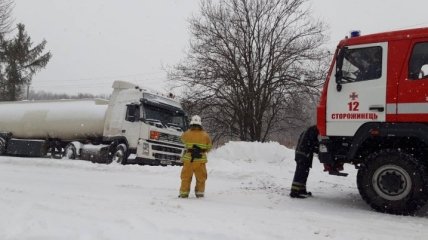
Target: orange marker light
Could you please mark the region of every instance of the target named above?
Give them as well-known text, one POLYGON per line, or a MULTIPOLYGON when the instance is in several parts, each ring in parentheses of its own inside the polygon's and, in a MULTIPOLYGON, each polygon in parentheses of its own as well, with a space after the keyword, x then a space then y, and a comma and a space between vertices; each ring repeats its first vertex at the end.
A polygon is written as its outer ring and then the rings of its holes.
POLYGON ((159 139, 160 133, 156 131, 150 131, 150 139, 157 140, 159 139))

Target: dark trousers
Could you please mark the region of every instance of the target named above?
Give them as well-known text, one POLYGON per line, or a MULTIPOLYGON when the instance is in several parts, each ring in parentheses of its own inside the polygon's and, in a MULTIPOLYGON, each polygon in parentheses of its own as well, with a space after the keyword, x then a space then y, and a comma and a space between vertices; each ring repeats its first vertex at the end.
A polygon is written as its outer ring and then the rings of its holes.
POLYGON ((309 175, 310 169, 312 166, 313 158, 313 154, 318 152, 318 131, 316 126, 311 126, 302 133, 299 138, 295 153, 296 168, 293 180, 292 186, 292 190, 299 191, 306 190, 306 183, 309 175))
POLYGON ((306 186, 306 184, 309 174, 311 166, 312 168, 313 154, 308 155, 310 156, 298 157, 296 157, 296 168, 293 180, 293 184, 297 183, 298 184, 304 186, 306 186))

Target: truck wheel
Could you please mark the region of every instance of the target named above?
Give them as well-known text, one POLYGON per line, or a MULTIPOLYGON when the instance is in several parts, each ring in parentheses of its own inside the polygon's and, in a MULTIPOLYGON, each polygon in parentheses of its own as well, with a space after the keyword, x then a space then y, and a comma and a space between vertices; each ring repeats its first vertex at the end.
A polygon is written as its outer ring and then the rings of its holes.
POLYGON ((6 140, 4 138, 0 137, 0 155, 3 155, 5 153, 6 149, 6 140))
POLYGON ((424 205, 427 201, 428 184, 425 166, 419 163, 412 155, 394 150, 383 150, 376 153, 372 153, 368 157, 365 165, 358 171, 357 180, 358 189, 363 199, 374 209, 380 212, 395 214, 406 215, 412 214, 424 205))
POLYGON ((51 155, 51 158, 56 159, 61 159, 63 157, 62 148, 52 147, 49 151, 51 155))
POLYGON ((127 148, 125 144, 121 144, 117 145, 116 149, 112 157, 112 161, 109 163, 114 162, 122 164, 126 164, 127 163, 127 159, 128 155, 127 152, 127 148))
POLYGON ((73 159, 73 160, 77 158, 76 150, 76 146, 75 148, 74 144, 69 143, 65 148, 64 153, 64 157, 67 159, 73 159))

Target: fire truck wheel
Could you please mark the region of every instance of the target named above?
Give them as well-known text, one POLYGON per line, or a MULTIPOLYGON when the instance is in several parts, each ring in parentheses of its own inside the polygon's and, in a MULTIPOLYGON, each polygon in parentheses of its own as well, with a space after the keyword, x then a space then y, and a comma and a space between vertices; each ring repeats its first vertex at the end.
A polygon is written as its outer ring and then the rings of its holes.
POLYGON ((127 163, 127 159, 128 155, 127 148, 125 144, 118 144, 112 158, 112 162, 120 163, 121 164, 125 164, 127 163))
POLYGON ((357 183, 360 194, 365 201, 374 209, 378 211, 392 214, 407 215, 413 214, 427 202, 428 194, 428 184, 425 166, 419 163, 412 155, 395 150, 383 150, 369 155, 365 163, 358 172, 357 177, 357 183))
POLYGON ((76 159, 77 156, 76 151, 77 153, 76 148, 74 145, 75 144, 70 143, 65 147, 64 153, 64 157, 68 159, 76 159))
POLYGON ((5 153, 6 149, 6 140, 4 138, 0 137, 0 155, 3 155, 5 153))

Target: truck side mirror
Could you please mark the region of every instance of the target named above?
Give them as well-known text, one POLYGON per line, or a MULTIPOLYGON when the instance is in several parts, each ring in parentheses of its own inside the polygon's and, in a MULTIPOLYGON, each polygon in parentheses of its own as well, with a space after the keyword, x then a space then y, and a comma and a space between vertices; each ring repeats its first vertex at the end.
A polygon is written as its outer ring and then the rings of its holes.
POLYGON ((336 67, 335 80, 337 85, 336 86, 337 91, 339 91, 339 93, 342 89, 342 84, 343 74, 342 70, 343 62, 346 50, 347 50, 347 47, 344 47, 340 49, 338 48, 337 50, 338 52, 336 56, 336 67))
POLYGON ((336 89, 339 93, 342 89, 342 83, 341 85, 342 81, 343 73, 341 69, 336 68, 335 81, 336 79, 336 89))

